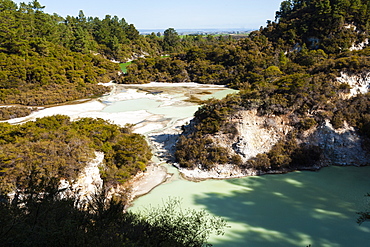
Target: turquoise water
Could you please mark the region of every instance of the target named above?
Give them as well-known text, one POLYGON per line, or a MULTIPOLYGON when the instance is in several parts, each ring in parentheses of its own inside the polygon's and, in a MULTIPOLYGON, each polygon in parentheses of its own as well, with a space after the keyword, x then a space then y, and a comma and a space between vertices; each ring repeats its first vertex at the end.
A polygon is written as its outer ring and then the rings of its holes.
POLYGON ((168 118, 186 118, 192 116, 199 106, 195 105, 192 105, 188 106, 179 106, 175 107, 171 106, 167 107, 162 107, 148 110, 149 113, 162 115, 168 118))
MULTIPOLYGON (((163 102, 161 103, 160 94, 158 100, 146 98, 145 97, 136 99, 118 101, 111 104, 104 108, 102 112, 112 113, 145 110, 153 114, 157 114, 164 115, 168 117, 184 118, 192 116, 199 106, 194 104, 183 102, 183 105, 178 105, 178 104, 167 106, 162 106, 163 102)), ((238 90, 228 89, 221 89, 214 92, 215 93, 205 95, 200 97, 203 100, 214 98, 219 99, 224 98, 227 94, 236 93, 238 90)), ((171 95, 178 100, 186 100, 189 98, 181 94, 175 94, 177 93, 171 95)), ((196 88, 192 90, 196 93, 196 88)))
POLYGON ((116 102, 108 106, 103 109, 103 112, 113 113, 122 112, 132 111, 147 110, 154 109, 160 106, 161 104, 162 103, 155 100, 146 98, 138 98, 140 99, 136 99, 121 101, 116 102))
POLYGON ((370 167, 331 167, 324 168, 318 172, 301 172, 224 180, 209 180, 197 183, 183 180, 176 180, 170 183, 159 186, 150 193, 136 200, 131 210, 139 211, 144 207, 161 205, 170 197, 177 197, 182 199, 183 208, 205 209, 211 214, 223 217, 228 221, 231 228, 226 229, 225 236, 212 236, 210 243, 217 247, 230 247, 251 246, 255 247, 278 246, 299 246, 304 247, 310 244, 314 247, 318 246, 329 247, 352 247, 366 247, 370 245, 370 223, 366 222, 360 226, 356 222, 357 212, 365 209, 370 198, 363 196, 370 191, 370 167))
MULTIPOLYGON (((366 205, 370 202, 370 198, 363 196, 370 192, 370 167, 335 167, 325 168, 317 172, 296 172, 287 174, 271 175, 224 180, 209 180, 196 183, 180 179, 176 169, 169 167, 169 172, 175 174, 170 182, 159 186, 150 193, 135 200, 134 205, 130 210, 138 211, 150 205, 155 206, 161 205, 170 197, 176 197, 181 198, 183 208, 205 209, 211 214, 223 217, 228 221, 231 228, 227 228, 224 236, 212 236, 210 242, 216 247, 267 247, 271 246, 278 247, 304 247, 310 244, 314 247, 365 247, 370 246, 370 221, 360 226, 356 223, 356 212, 366 209, 366 205)), ((157 100, 145 98, 115 102, 105 108, 103 112, 119 112, 145 110, 152 114, 170 118, 174 121, 192 116, 198 106, 186 102, 170 104, 163 104, 159 96, 157 100)), ((234 90, 227 89, 200 96, 203 100, 210 97, 221 98, 225 97, 227 93, 234 93, 234 90)), ((176 96, 175 100, 187 100, 186 90, 181 92, 172 89, 171 95, 176 96)), ((192 94, 196 93, 196 89, 191 89, 192 94)))

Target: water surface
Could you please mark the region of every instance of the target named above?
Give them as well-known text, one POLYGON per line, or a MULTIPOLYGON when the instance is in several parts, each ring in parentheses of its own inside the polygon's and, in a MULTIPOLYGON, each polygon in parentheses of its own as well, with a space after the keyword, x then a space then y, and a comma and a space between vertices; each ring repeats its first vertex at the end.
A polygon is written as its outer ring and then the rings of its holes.
POLYGON ((279 246, 299 246, 304 247, 308 245, 324 247, 348 247, 352 246, 361 247, 369 247, 370 239, 370 223, 366 222, 360 226, 356 223, 357 212, 365 209, 370 198, 363 196, 370 191, 370 167, 329 167, 316 172, 297 172, 284 174, 224 180, 209 180, 196 183, 183 180, 176 180, 170 183, 159 186, 147 195, 136 200, 131 210, 137 211, 149 205, 155 206, 160 205, 169 197, 182 197, 183 208, 205 209, 213 215, 222 216, 228 221, 231 228, 227 229, 224 236, 213 236, 210 241, 215 247, 233 247, 250 246, 254 247, 279 246))
POLYGON ((122 112, 134 111, 145 110, 155 109, 161 105, 161 102, 152 99, 144 98, 138 98, 140 99, 135 99, 120 101, 118 101, 110 105, 109 105, 103 109, 103 112, 113 113, 122 112))

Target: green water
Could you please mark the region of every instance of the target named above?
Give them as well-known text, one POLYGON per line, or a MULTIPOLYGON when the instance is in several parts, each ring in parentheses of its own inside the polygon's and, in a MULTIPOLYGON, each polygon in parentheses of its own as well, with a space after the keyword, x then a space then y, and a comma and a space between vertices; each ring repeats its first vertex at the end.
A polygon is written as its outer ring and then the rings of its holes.
POLYGON ((360 247, 370 246, 370 223, 366 222, 360 226, 356 223, 356 212, 363 210, 370 201, 364 195, 370 191, 370 167, 331 167, 322 169, 318 172, 297 172, 284 174, 224 180, 209 180, 196 183, 183 180, 178 180, 159 186, 150 193, 136 200, 131 210, 137 211, 149 205, 155 206, 160 205, 169 197, 178 197, 182 199, 183 208, 205 209, 211 214, 223 217, 228 221, 231 228, 227 229, 224 236, 212 236, 210 243, 217 247, 231 247, 250 246, 254 247, 279 246, 299 246, 304 247, 310 244, 314 247, 349 247, 353 246, 360 247))
MULTIPOLYGON (((150 193, 135 200, 134 205, 130 210, 139 211, 144 207, 161 205, 170 197, 181 197, 183 208, 205 209, 211 214, 223 217, 229 222, 230 228, 226 229, 225 236, 211 236, 210 243, 217 247, 267 247, 272 246, 291 247, 295 246, 304 247, 310 244, 314 247, 365 247, 370 246, 370 221, 360 226, 356 223, 356 212, 366 209, 366 205, 370 202, 370 198, 363 196, 370 192, 370 167, 335 167, 325 168, 317 172, 296 172, 287 174, 271 175, 224 180, 210 180, 196 183, 180 179, 176 169, 168 166, 168 171, 175 174, 169 182, 159 186, 150 193)), ((236 92, 229 89, 212 91, 212 94, 202 94, 204 90, 173 88, 154 88, 157 90, 164 91, 174 97, 171 102, 162 99, 161 95, 154 99, 143 98, 137 99, 118 101, 106 107, 103 112, 120 112, 145 110, 149 113, 169 118, 174 122, 181 118, 191 117, 199 106, 179 101, 188 99, 188 95, 193 95, 204 100, 211 97, 222 98, 228 93, 236 92)))
POLYGON ((160 106, 161 102, 156 101, 156 100, 144 98, 138 98, 140 99, 136 99, 121 101, 116 102, 111 105, 108 106, 103 109, 103 112, 112 113, 123 112, 132 111, 147 110, 154 109, 160 106))

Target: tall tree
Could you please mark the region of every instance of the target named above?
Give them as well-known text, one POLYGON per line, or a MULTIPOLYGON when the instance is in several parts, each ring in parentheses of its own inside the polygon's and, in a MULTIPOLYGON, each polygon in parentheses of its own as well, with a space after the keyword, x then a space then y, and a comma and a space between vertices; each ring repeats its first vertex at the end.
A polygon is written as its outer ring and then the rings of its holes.
POLYGON ((175 52, 180 42, 180 38, 178 34, 174 28, 170 28, 164 31, 163 46, 163 50, 169 52, 175 52))

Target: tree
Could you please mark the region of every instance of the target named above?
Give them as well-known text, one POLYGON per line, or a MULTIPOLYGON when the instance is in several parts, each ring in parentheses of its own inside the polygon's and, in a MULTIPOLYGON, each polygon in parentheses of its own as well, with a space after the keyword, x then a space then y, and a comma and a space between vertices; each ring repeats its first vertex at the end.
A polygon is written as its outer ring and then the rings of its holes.
POLYGON ((211 233, 214 233, 222 236, 224 229, 227 225, 226 221, 222 218, 210 216, 206 211, 202 210, 198 211, 189 209, 185 210, 181 208, 181 199, 169 198, 162 207, 153 208, 153 207, 148 208, 142 212, 140 214, 141 219, 147 223, 156 230, 160 230, 155 233, 152 240, 153 246, 173 246, 171 243, 176 238, 176 246, 201 247, 207 240, 211 233))
POLYGON ((280 6, 280 10, 276 12, 275 20, 276 18, 276 20, 287 17, 289 15, 292 10, 292 4, 290 0, 285 0, 287 1, 283 1, 280 6))
POLYGON ((180 41, 180 38, 178 34, 174 28, 170 28, 164 31, 163 46, 163 50, 171 53, 176 51, 180 41))
POLYGON ((0 0, 0 12, 7 10, 13 10, 13 11, 17 9, 17 4, 10 0, 0 0))
POLYGON ((158 246, 185 247, 202 247, 211 233, 222 234, 226 224, 225 219, 209 216, 205 211, 187 210, 181 210, 179 200, 170 200, 161 208, 149 208, 146 214, 141 214, 129 212, 125 212, 125 205, 120 198, 107 199, 107 194, 103 191, 99 192, 83 203, 78 198, 75 193, 65 197, 64 190, 58 188, 58 179, 45 183, 38 180, 29 181, 29 187, 22 195, 16 196, 10 201, 3 196, 0 201, 0 242, 2 246, 110 246, 141 246, 145 247, 158 246), (42 186, 44 193, 37 193, 42 186))
POLYGON ((128 25, 126 29, 127 37, 131 40, 137 40, 139 37, 139 31, 137 31, 137 30, 133 24, 129 24, 131 25, 128 25))

